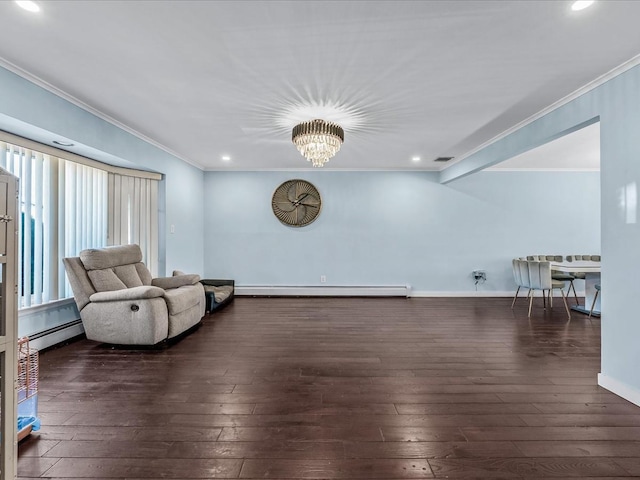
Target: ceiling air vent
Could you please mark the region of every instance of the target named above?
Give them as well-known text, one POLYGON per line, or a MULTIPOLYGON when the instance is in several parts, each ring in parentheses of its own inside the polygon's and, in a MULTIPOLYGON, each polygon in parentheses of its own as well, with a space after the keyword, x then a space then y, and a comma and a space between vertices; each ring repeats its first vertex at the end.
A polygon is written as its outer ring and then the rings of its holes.
POLYGON ((447 162, 454 158, 455 157, 439 157, 434 160, 436 162, 447 162))

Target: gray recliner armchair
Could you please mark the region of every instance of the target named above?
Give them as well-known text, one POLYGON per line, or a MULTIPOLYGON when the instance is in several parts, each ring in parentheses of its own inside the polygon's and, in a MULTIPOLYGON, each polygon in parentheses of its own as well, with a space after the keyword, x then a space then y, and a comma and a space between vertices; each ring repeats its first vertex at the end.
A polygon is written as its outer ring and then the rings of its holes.
POLYGON ((126 245, 84 250, 77 257, 63 258, 64 264, 88 339, 110 344, 125 345, 154 345, 177 336, 198 324, 205 313, 205 298, 203 286, 198 275, 176 274, 171 277, 153 279, 148 269, 142 262, 142 253, 138 245, 126 245))

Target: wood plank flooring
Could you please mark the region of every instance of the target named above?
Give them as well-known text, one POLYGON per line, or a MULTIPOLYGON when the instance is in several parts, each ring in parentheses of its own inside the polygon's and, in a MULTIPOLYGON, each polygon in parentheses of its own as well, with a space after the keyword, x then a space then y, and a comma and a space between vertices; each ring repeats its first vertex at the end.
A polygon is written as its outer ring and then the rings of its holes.
POLYGON ((433 478, 466 479, 620 479, 640 476, 640 408, 597 386, 596 377, 600 369, 600 321, 575 313, 569 323, 559 303, 550 313, 537 306, 529 320, 523 299, 512 312, 508 298, 238 298, 222 312, 205 318, 201 328, 168 349, 157 351, 115 349, 84 340, 41 353, 39 408, 43 428, 19 444, 19 478, 220 479, 379 479, 433 478))

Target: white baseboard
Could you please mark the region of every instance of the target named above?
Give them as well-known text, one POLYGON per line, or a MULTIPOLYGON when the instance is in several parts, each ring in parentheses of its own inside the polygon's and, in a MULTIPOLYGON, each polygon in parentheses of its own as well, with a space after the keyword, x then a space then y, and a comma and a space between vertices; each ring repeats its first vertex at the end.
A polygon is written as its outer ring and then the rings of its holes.
POLYGON ((411 291, 411 297, 422 297, 426 298, 437 297, 513 297, 514 293, 513 291, 508 292, 500 291, 411 291))
POLYGON ((395 296, 406 297, 410 296, 410 287, 404 285, 390 286, 236 286, 235 289, 235 296, 395 296))
MULTIPOLYGON (((407 285, 385 286, 247 286, 235 286, 235 295, 240 296, 390 296, 413 297, 507 297, 512 298, 516 290, 510 291, 473 290, 465 291, 419 291, 413 290, 407 285)), ((519 297, 524 298, 526 295, 526 291, 521 291, 519 297)), ((554 292, 554 297, 560 297, 560 292, 554 292)), ((577 292, 578 296, 584 296, 584 292, 577 292)), ((541 296, 540 292, 536 292, 535 297, 541 296)))
POLYGON ((598 375, 598 385, 604 388, 636 405, 640 406, 640 390, 617 380, 604 374, 600 373, 598 375))
MULTIPOLYGON (((411 297, 506 297, 513 298, 515 291, 501 291, 481 290, 477 291, 473 290, 469 291, 417 291, 413 290, 409 293, 411 297)), ((519 294, 519 298, 526 298, 526 291, 521 291, 519 294)), ((561 294, 558 292, 554 292, 554 298, 561 298, 561 294)), ((584 292, 576 292, 579 297, 584 297, 584 292)), ((536 292, 535 297, 541 297, 540 292, 536 292)), ((570 298, 574 298, 572 294, 570 298)))

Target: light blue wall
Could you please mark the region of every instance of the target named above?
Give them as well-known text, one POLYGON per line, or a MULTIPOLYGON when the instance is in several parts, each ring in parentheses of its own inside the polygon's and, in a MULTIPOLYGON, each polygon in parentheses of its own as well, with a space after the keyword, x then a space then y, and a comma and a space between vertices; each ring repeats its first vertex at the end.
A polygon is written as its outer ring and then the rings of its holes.
POLYGON ((637 304, 638 286, 635 280, 640 267, 640 228, 638 222, 638 187, 640 183, 640 66, 636 66, 515 132, 456 165, 442 175, 442 181, 449 181, 491 164, 494 160, 542 143, 564 131, 599 117, 601 137, 601 174, 602 278, 602 359, 600 383, 640 405, 640 349, 637 342, 640 337, 640 324, 637 304))
MULTIPOLYGON (((160 272, 170 274, 173 268, 202 274, 203 258, 203 172, 166 152, 111 124, 42 88, 0 67, 0 129, 41 141, 48 141, 60 137, 71 139, 83 152, 89 152, 91 157, 119 165, 164 173, 161 190, 164 203, 161 207, 160 256, 160 272), (175 234, 168 233, 171 224, 175 225, 175 234)), ((64 320, 57 313, 44 317, 40 313, 32 325, 21 325, 21 330, 31 331, 36 327, 52 328, 64 320)))
POLYGON ((640 270, 640 231, 637 215, 632 219, 627 218, 626 209, 637 211, 637 197, 629 198, 626 204, 621 203, 623 188, 640 185, 640 66, 632 70, 610 81, 592 94, 599 107, 601 117, 602 195, 602 242, 603 246, 602 299, 603 322, 602 331, 602 374, 634 390, 636 404, 640 401, 640 349, 637 344, 640 337, 640 325, 637 308, 638 284, 634 280, 640 270))
POLYGON ((447 185, 439 184, 437 173, 399 172, 338 172, 302 171, 298 172, 205 172, 205 276, 217 278, 234 278, 239 286, 258 285, 305 286, 320 285, 320 275, 327 275, 327 285, 411 285, 419 294, 441 292, 471 292, 475 290, 470 271, 481 268, 487 270, 488 280, 478 290, 510 293, 515 290, 511 269, 511 258, 531 254, 569 254, 583 252, 599 252, 600 206, 598 173, 502 172, 483 172, 447 185), (305 228, 293 228, 282 225, 271 212, 271 197, 277 185, 290 178, 302 178, 315 184, 323 198, 322 212, 314 223, 305 228))

